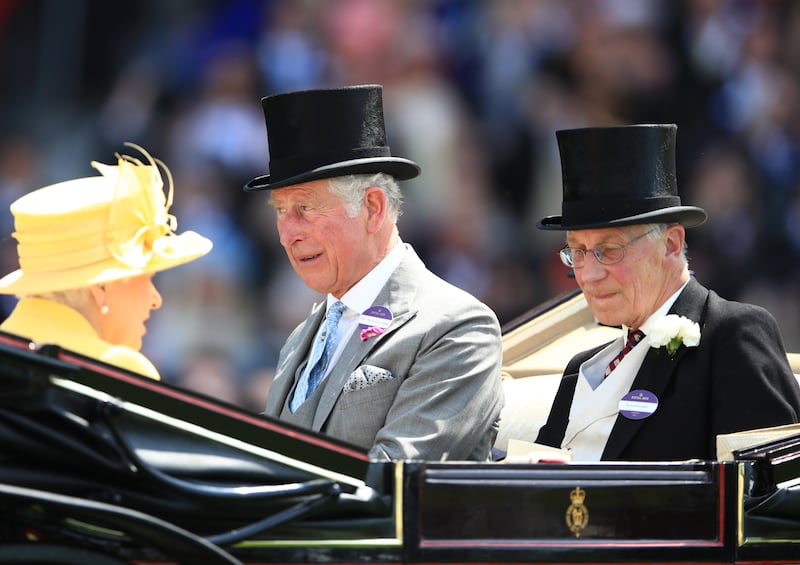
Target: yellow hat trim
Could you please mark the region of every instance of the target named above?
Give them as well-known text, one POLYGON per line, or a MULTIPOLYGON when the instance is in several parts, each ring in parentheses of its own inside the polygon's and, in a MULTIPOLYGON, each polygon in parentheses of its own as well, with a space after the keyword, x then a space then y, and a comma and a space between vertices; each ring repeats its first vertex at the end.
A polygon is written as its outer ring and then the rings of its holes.
POLYGON ((113 166, 92 161, 92 165, 102 176, 71 180, 45 187, 21 197, 11 205, 21 268, 0 280, 0 293, 36 293, 70 289, 146 273, 156 272, 190 261, 208 253, 213 245, 209 240, 191 231, 177 235, 177 219, 169 213, 173 198, 172 174, 163 162, 155 160, 140 146, 125 143, 144 154, 146 162, 130 156, 117 154, 118 164, 113 166), (160 169, 166 173, 169 194, 165 195, 160 169))

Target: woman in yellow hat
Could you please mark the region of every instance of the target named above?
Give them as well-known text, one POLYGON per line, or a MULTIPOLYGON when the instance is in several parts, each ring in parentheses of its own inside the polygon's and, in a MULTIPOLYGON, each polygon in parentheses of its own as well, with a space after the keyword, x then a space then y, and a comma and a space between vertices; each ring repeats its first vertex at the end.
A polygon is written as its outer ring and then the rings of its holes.
POLYGON ((178 221, 167 212, 172 203, 172 179, 166 166, 136 145, 126 144, 142 152, 147 162, 121 154, 115 167, 92 161, 100 176, 75 179, 44 187, 19 198, 10 207, 14 220, 20 268, 0 279, 0 294, 17 294, 20 299, 0 330, 21 336, 38 344, 52 343, 81 354, 157 379, 159 372, 140 351, 150 311, 161 307, 161 297, 152 280, 154 273, 197 259, 210 251, 213 242, 194 232, 175 233, 178 221), (165 196, 160 167, 166 174, 170 190, 165 196))

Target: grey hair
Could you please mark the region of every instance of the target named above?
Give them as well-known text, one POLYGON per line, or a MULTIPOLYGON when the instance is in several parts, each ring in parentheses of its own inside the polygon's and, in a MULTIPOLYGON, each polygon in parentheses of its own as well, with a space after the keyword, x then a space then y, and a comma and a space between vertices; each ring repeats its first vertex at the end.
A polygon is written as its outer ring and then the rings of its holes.
MULTIPOLYGON (((669 223, 654 223, 647 226, 647 230, 652 230, 646 235, 646 239, 653 240, 659 239, 665 232, 668 227, 674 225, 680 225, 676 223, 667 224, 669 223)), ((682 261, 684 266, 688 266, 688 246, 685 239, 684 240, 682 254, 682 261)))
POLYGON ((398 183, 393 176, 385 173, 377 173, 375 174, 357 174, 341 176, 328 179, 328 183, 331 193, 341 198, 344 202, 349 217, 355 217, 363 204, 365 194, 367 189, 371 187, 376 187, 383 191, 387 198, 387 217, 395 223, 401 214, 402 196, 398 183))
POLYGON ((92 304, 93 299, 90 291, 87 286, 86 288, 82 288, 59 291, 43 293, 38 294, 33 296, 52 301, 69 307, 85 315, 89 310, 92 304))

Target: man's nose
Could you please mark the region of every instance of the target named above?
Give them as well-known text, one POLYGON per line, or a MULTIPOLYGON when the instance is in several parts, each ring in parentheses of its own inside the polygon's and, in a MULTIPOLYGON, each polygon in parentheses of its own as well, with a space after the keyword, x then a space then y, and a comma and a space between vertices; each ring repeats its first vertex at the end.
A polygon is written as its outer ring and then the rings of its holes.
POLYGON ((302 231, 297 218, 287 213, 285 216, 278 220, 277 225, 279 236, 279 240, 282 246, 287 247, 296 242, 302 238, 302 231))
POLYGON ((599 262, 591 250, 587 250, 584 257, 584 266, 580 269, 576 269, 576 273, 579 272, 582 279, 593 280, 603 278, 607 272, 606 266, 599 262))

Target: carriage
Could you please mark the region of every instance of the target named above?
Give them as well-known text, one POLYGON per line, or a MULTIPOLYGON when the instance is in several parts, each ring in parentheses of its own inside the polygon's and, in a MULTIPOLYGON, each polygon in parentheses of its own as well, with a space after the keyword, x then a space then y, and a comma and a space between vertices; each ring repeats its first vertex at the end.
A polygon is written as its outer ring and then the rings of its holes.
MULTIPOLYGON (((800 563, 800 433, 734 450, 730 460, 598 463, 371 461, 361 449, 165 383, 153 381, 51 345, 36 347, 9 334, 0 339, 0 563, 120 565, 124 564, 433 563, 800 563)), ((496 445, 503 450, 515 439, 532 440, 545 418, 563 368, 571 352, 610 340, 618 330, 596 324, 580 292, 571 292, 538 307, 504 327, 504 385, 508 399, 496 445)), ((795 372, 800 363, 790 354, 795 372)))

